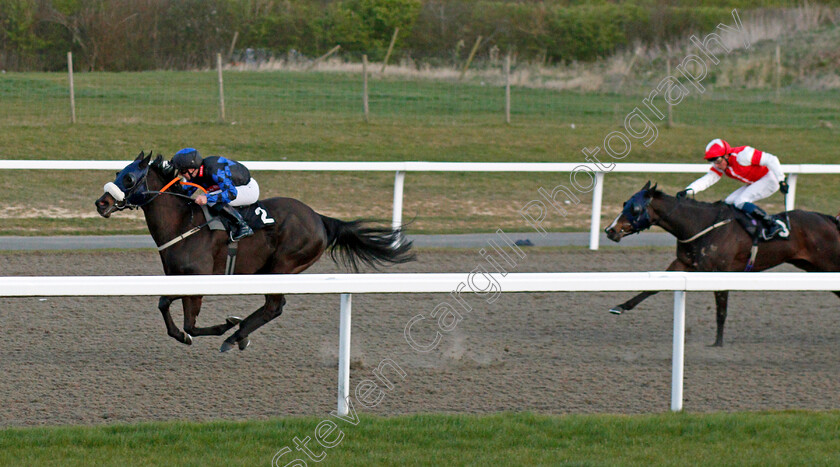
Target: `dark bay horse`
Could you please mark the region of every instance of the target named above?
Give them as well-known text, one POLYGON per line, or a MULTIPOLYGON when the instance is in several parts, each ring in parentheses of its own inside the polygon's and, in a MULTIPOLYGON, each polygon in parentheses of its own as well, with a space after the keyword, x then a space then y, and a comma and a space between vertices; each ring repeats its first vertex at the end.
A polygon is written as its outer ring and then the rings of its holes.
MULTIPOLYGON (((404 240, 399 229, 373 227, 360 220, 347 222, 320 215, 298 200, 279 197, 261 201, 270 216, 276 221, 239 242, 235 274, 295 274, 304 271, 328 251, 332 259, 356 271, 361 263, 374 266, 408 262, 414 259, 410 242, 404 240)), ((165 191, 159 191, 178 175, 159 155, 153 161, 151 152, 146 156, 142 151, 135 160, 118 173, 114 182, 106 184, 106 193, 95 202, 99 215, 108 218, 114 211, 130 208, 142 208, 150 232, 156 244, 160 246, 191 230, 205 225, 205 217, 200 207, 191 201, 177 184, 165 191)), ((250 333, 280 315, 286 302, 283 294, 266 294, 264 305, 243 320, 233 317, 228 318, 225 323, 208 327, 196 327, 196 321, 202 302, 202 296, 160 297, 159 306, 169 335, 187 345, 192 344, 192 336, 221 335, 238 324, 240 328, 223 342, 221 351, 227 351, 237 344, 242 351, 248 346, 250 333), (184 332, 180 331, 173 322, 169 309, 172 301, 183 299, 184 319, 184 332)), ((160 251, 165 275, 223 274, 227 257, 227 234, 223 231, 212 231, 206 227, 160 251)))
MULTIPOLYGON (((735 218, 741 214, 732 206, 722 202, 708 203, 687 199, 679 200, 658 190, 649 183, 624 203, 623 211, 605 231, 609 239, 618 242, 625 236, 645 230, 652 225, 657 225, 676 237, 678 241, 675 260, 667 267, 668 271, 743 272, 749 261, 753 239, 735 218)), ((836 218, 820 213, 795 210, 787 213, 790 225, 789 239, 774 239, 759 244, 753 271, 762 271, 786 262, 809 272, 840 272, 840 225, 836 218)), ((728 291, 716 291, 715 296, 716 304, 717 332, 714 346, 722 346, 724 325, 727 314, 728 291)), ((632 309, 657 291, 646 291, 609 310, 617 315, 632 309)), ((840 297, 840 291, 833 292, 840 297)))

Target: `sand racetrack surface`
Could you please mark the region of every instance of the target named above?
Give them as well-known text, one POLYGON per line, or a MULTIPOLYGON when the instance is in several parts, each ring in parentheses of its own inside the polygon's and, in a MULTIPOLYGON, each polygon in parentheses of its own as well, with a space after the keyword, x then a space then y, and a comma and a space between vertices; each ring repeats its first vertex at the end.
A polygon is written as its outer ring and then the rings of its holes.
MULTIPOLYGON (((4 400, 0 426, 115 423, 173 419, 191 420, 263 418, 290 415, 326 416, 336 405, 339 299, 337 295, 290 296, 283 315, 254 333, 250 349, 220 354, 221 337, 199 337, 188 347, 167 336, 155 297, 0 298, 0 319, 7 330, 0 346, 0 399, 4 400)), ((421 412, 465 412, 532 411, 546 413, 643 413, 668 411, 670 399, 673 294, 661 293, 621 317, 608 314, 607 309, 630 298, 629 293, 507 293, 491 305, 477 295, 466 296, 473 309, 431 352, 420 353, 407 344, 403 330, 414 315, 430 316, 436 305, 448 297, 443 294, 354 295, 353 302, 351 389, 364 379, 376 380, 373 371, 386 358, 396 363, 406 373, 403 380, 387 367, 384 374, 394 383, 375 408, 355 407, 362 412, 388 415, 421 412)), ((840 322, 840 299, 828 292, 764 293, 732 292, 724 348, 710 348, 715 332, 714 299, 711 293, 688 294, 685 377, 685 410, 698 412, 774 409, 840 409, 840 322)), ((2 275, 150 275, 163 273, 156 251, 150 250, 108 252, 31 252, 0 255, 2 275)), ((632 271, 663 270, 673 258, 670 249, 624 249, 591 252, 580 249, 530 249, 514 272, 632 271)), ((475 250, 418 250, 418 262, 393 268, 389 272, 468 272, 484 261, 475 250)), ((198 325, 217 325, 229 314, 245 315, 262 305, 262 297, 206 297, 198 325)), ((413 327, 413 339, 427 344, 433 338, 431 318, 413 327)), ((341 271, 328 259, 323 259, 308 272, 341 271)), ((173 318, 182 325, 180 302, 173 306, 173 318)))

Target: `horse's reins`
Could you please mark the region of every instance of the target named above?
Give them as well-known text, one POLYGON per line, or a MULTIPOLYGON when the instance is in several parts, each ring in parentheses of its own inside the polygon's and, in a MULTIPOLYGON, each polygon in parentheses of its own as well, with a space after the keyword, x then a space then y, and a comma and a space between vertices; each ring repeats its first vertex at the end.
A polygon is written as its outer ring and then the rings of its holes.
MULTIPOLYGON (((734 219, 730 218, 718 222, 710 226, 687 239, 676 239, 680 243, 690 243, 717 228, 729 223, 734 219)), ((678 201, 671 210, 664 216, 659 216, 660 219, 670 218, 673 213, 679 206, 679 199, 678 201)), ((657 225, 657 222, 653 221, 652 224, 657 225)))
POLYGON ((191 197, 183 194, 170 192, 166 192, 176 181, 180 181, 179 183, 182 185, 191 186, 196 188, 200 190, 206 194, 207 192, 204 188, 197 184, 190 182, 185 181, 180 178, 182 177, 177 177, 168 183, 158 191, 149 191, 145 193, 154 193, 156 197, 162 194, 168 194, 183 197, 188 199, 192 199, 191 197))
MULTIPOLYGON (((180 176, 167 183, 160 191, 151 191, 151 190, 142 192, 143 195, 153 194, 154 196, 140 204, 126 204, 121 207, 117 206, 115 209, 119 211, 127 209, 133 210, 145 206, 153 201, 162 194, 166 194, 180 197, 191 200, 194 199, 190 196, 179 193, 169 192, 165 191, 172 186, 176 181, 180 180, 180 176)), ((179 184, 192 186, 202 191, 206 194, 207 192, 204 188, 197 184, 181 180, 179 184)))
MULTIPOLYGON (((166 192, 177 180, 182 185, 192 186, 202 191, 206 194, 207 192, 204 188, 197 184, 184 181, 180 177, 176 177, 155 193, 155 198, 162 194, 167 194, 179 196, 191 199, 193 199, 185 195, 178 193, 166 192)), ((199 225, 158 247, 158 251, 161 251, 196 233, 209 224, 211 220, 209 220, 204 223, 199 225)))
POLYGON ((161 251, 178 242, 196 233, 206 226, 211 222, 207 221, 200 225, 195 227, 164 244, 158 247, 158 251, 161 251))
MULTIPOLYGON (((683 244, 692 242, 715 229, 729 223, 734 219, 729 218, 718 222, 710 226, 687 239, 678 239, 678 242, 683 244)), ((756 260, 758 248, 758 244, 754 242, 750 250, 750 255, 745 270, 747 272, 752 271, 756 260)))
POLYGON ((732 221, 731 218, 716 223, 709 227, 703 230, 691 237, 687 239, 678 239, 678 243, 689 243, 706 234, 711 231, 728 223, 732 221))

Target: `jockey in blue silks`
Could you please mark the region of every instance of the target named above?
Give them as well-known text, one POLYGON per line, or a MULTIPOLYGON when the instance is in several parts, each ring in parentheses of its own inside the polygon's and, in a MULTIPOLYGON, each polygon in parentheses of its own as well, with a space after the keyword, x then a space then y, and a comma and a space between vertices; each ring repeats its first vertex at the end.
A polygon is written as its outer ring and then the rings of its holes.
POLYGON ((184 179, 205 189, 207 194, 194 195, 197 188, 186 186, 187 193, 192 194, 197 205, 207 205, 216 212, 225 216, 234 222, 236 228, 231 234, 231 240, 235 241, 254 234, 253 230, 234 207, 239 206, 247 206, 256 202, 259 198, 259 187, 256 181, 252 178, 248 169, 243 165, 234 160, 218 156, 203 158, 195 148, 185 148, 180 150, 173 156, 171 164, 184 179))

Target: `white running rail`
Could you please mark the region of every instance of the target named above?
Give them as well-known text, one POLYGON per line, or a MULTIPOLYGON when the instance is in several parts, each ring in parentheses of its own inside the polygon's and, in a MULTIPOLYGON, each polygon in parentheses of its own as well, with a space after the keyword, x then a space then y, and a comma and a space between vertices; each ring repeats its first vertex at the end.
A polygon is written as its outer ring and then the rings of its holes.
MULTIPOLYGON (((704 173, 709 170, 709 164, 617 163, 607 172, 603 168, 591 163, 531 163, 437 162, 410 161, 406 162, 359 162, 291 161, 242 161, 249 169, 257 171, 383 171, 395 173, 392 225, 396 227, 402 224, 403 189, 406 172, 572 172, 583 167, 595 174, 596 179, 592 194, 592 207, 590 227, 590 250, 599 249, 600 224, 604 179, 606 173, 704 173)), ((0 160, 0 169, 45 170, 121 170, 129 161, 84 160, 80 161, 39 160, 0 160)), ((818 164, 783 164, 782 169, 787 174, 790 189, 786 201, 786 210, 794 210, 797 179, 799 174, 840 174, 840 165, 818 164)))
MULTIPOLYGON (((289 294, 341 294, 341 309, 339 346, 338 414, 348 414, 351 312, 351 293, 450 293, 464 281, 468 280, 469 273, 398 274, 329 274, 202 276, 58 276, 0 277, 0 297, 89 296, 224 295, 284 293, 289 294)), ((617 272, 613 273, 531 273, 489 274, 500 288, 499 292, 674 291, 674 317, 671 410, 682 411, 685 320, 685 294, 689 291, 743 290, 754 291, 831 291, 840 289, 840 273, 764 273, 758 282, 754 273, 617 272)), ((490 288, 493 282, 484 278, 490 288)))

